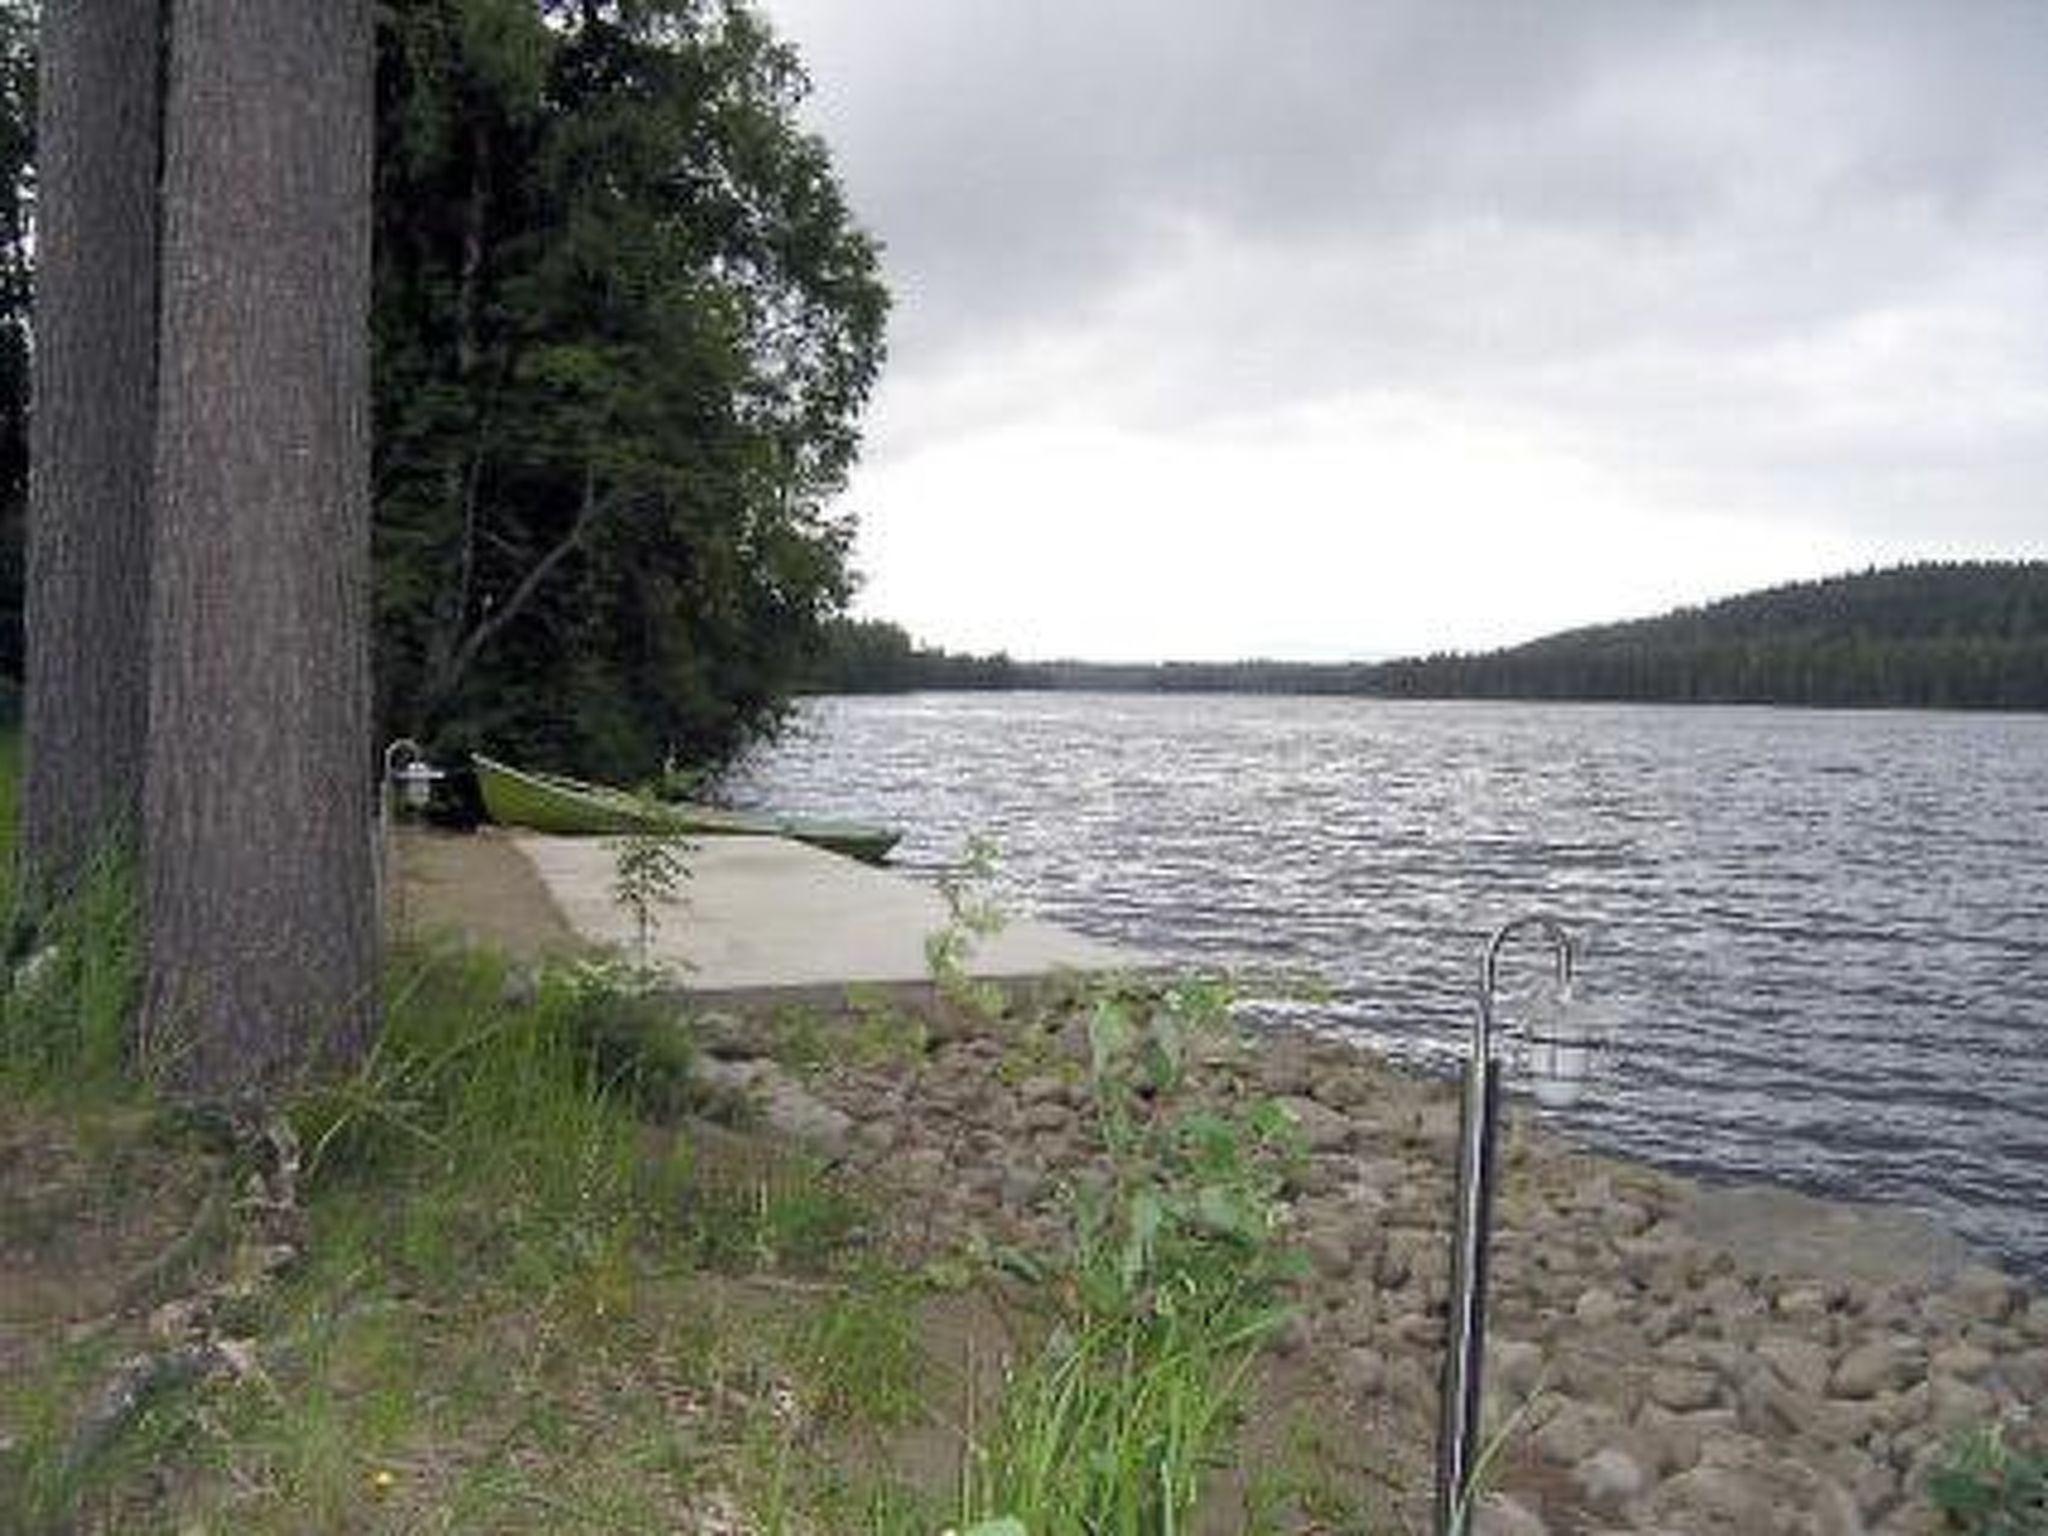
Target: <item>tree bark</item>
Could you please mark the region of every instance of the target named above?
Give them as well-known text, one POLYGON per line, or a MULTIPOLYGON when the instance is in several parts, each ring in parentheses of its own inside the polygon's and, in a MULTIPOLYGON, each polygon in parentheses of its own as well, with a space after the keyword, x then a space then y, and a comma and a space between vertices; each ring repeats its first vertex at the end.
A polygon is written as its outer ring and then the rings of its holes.
POLYGON ((174 0, 163 192, 164 234, 150 708, 144 806, 147 954, 142 1042, 184 1090, 210 1098, 264 1097, 312 1072, 357 1060, 375 1030, 377 958, 371 803, 368 337, 372 112, 369 0, 174 0))
POLYGON ((27 634, 25 847, 36 873, 61 890, 100 841, 132 830, 142 780, 147 694, 148 559, 155 392, 159 0, 48 0, 40 27, 37 256, 26 609, 27 634))

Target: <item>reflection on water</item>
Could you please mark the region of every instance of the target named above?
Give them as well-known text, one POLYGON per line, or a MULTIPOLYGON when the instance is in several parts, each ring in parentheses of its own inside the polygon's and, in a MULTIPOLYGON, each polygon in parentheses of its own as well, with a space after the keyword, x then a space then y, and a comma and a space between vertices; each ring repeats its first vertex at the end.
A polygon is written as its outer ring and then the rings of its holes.
POLYGON ((1795 1181, 1830 1193, 1920 1204, 2039 1275, 2048 1275, 2048 866, 2039 844, 2048 819, 2048 721, 2038 717, 1249 698, 1010 694, 812 700, 787 741, 752 764, 733 788, 742 801, 895 821, 909 829, 898 861, 936 870, 976 831, 997 839, 1012 900, 1084 932, 1190 962, 1313 967, 1332 987, 1313 1017, 1411 1059, 1440 1060, 1464 1038, 1477 948, 1495 922, 1537 906, 1566 915, 1589 940, 1584 976, 1622 1021, 1612 1081, 1568 1116, 1590 1140, 1685 1169, 1795 1181))

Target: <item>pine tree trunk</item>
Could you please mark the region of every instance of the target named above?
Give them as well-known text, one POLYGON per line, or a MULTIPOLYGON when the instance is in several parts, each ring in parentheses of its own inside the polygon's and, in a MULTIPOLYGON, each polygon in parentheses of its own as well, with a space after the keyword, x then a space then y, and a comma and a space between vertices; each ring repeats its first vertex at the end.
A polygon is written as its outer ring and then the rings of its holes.
POLYGON ((27 855, 37 872, 61 889, 100 840, 132 829, 141 786, 146 712, 149 515, 154 427, 159 0, 48 0, 41 25, 32 446, 26 597, 27 643, 25 833, 27 855))
POLYGON ((375 1024, 376 955, 369 675, 368 342, 372 120, 369 0, 174 0, 164 179, 164 252, 150 711, 144 809, 147 957, 143 1044, 187 1091, 214 1099, 267 1095, 308 1071, 345 1065, 365 1049, 375 1024))

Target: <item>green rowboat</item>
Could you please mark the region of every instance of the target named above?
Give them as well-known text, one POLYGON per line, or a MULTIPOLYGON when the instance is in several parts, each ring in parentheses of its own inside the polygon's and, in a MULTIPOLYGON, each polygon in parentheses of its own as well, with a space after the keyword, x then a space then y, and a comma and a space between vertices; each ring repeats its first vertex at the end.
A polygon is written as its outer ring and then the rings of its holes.
POLYGON ((550 833, 572 835, 620 835, 641 832, 671 832, 681 835, 786 837, 871 863, 882 863, 902 834, 897 830, 842 822, 780 818, 689 803, 648 800, 612 788, 558 775, 513 768, 481 754, 472 754, 472 762, 486 810, 496 823, 550 833))

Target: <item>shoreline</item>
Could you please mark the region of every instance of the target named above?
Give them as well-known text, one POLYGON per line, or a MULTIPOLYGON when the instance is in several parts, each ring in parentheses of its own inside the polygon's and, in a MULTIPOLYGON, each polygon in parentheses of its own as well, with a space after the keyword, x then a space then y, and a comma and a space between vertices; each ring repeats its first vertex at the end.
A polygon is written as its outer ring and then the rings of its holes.
MULTIPOLYGON (((2048 1433, 2033 1405, 2048 1404, 2048 1296, 1987 1263, 1930 1217, 1813 1197, 1770 1185, 1715 1185, 1582 1147, 1518 1111, 1504 1140, 1494 1237, 1487 1377, 1489 1423, 1522 1415, 1486 1532, 1646 1530, 1675 1533, 1934 1533, 1945 1528, 1923 1491, 1959 1433, 1998 1421, 2020 1440, 2048 1433)), ((1442 1340, 1459 1090, 1341 1041, 1298 1030, 1254 1034, 1203 1061, 1211 1092, 1274 1097, 1299 1125, 1308 1153, 1290 1200, 1289 1234, 1313 1266, 1271 1363, 1282 1398, 1322 1403, 1386 1456, 1398 1516, 1425 1520, 1442 1340)), ((887 1062, 837 1048, 799 1076, 773 1064, 774 1031, 796 1019, 827 1035, 861 1028, 858 1011, 708 1012, 696 1024, 714 1071, 748 1086, 774 1127, 800 1137, 890 1194, 897 1234, 933 1250, 1052 1247, 1059 1235, 1060 1186, 1084 1174, 1085 1042, 1058 1013, 985 1022, 937 1007, 920 1010, 925 1049, 887 1062)))
MULTIPOLYGON (((1999 1421, 2024 1445, 2048 1441, 2048 1296, 1986 1263, 1932 1218, 1805 1195, 1775 1185, 1719 1184, 1584 1147, 1520 1110, 1501 1149, 1487 1374, 1493 1424, 1527 1406, 1504 1462, 1503 1497, 1477 1529, 1503 1536, 1578 1531, 1923 1536, 1945 1529, 1924 1488, 1960 1432, 1999 1421)), ((1059 1247, 1067 1185, 1088 1172, 1086 1029, 1053 984, 1016 990, 994 1021, 946 1004, 933 988, 756 993, 734 1008, 682 995, 711 1081, 754 1099, 771 1130, 812 1147, 877 1193, 893 1240, 934 1257, 1059 1247), (884 1017, 915 1023, 919 1043, 878 1048, 872 1029, 884 1017)), ((1312 1264, 1299 1311, 1262 1365, 1261 1400, 1345 1426, 1372 1455, 1394 1528, 1427 1526, 1459 1087, 1309 1027, 1267 1024, 1201 1063, 1210 1092, 1278 1099, 1299 1125, 1308 1153, 1290 1197, 1289 1235, 1312 1264)), ((438 871, 445 918, 460 926, 484 879, 544 893, 525 858, 485 838, 443 853, 464 866, 438 871)), ((495 893, 489 940, 574 938, 558 910, 495 893)), ((1278 1412, 1248 1425, 1243 1461, 1254 1464, 1278 1412)))

